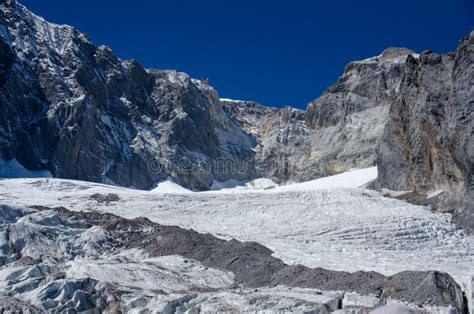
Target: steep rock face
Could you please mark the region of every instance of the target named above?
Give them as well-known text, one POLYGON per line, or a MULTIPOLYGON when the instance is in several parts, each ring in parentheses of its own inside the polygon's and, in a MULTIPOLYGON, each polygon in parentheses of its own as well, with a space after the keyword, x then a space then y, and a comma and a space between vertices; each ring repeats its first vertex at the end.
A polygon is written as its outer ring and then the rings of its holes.
POLYGON ((347 65, 344 73, 333 86, 329 87, 322 96, 309 104, 305 116, 306 122, 311 131, 320 161, 315 164, 320 167, 325 167, 332 173, 344 171, 354 167, 365 167, 375 164, 375 148, 388 118, 388 114, 392 99, 398 92, 401 80, 407 68, 406 59, 410 56, 417 57, 413 51, 403 48, 389 48, 379 56, 360 61, 353 62, 347 65))
POLYGON ((439 190, 444 190, 436 207, 445 210, 455 210, 455 217, 461 225, 470 230, 474 230, 474 112, 474 31, 469 36, 462 40, 455 52, 442 55, 428 51, 422 53, 418 59, 410 58, 408 62, 409 66, 403 78, 399 92, 391 107, 389 119, 378 147, 377 165, 379 169, 378 186, 398 190, 413 190, 424 193, 439 190))
POLYGON ((0 118, 0 158, 6 160, 16 158, 28 169, 48 169, 57 177, 112 183, 146 189, 167 175, 189 188, 206 189, 214 179, 251 178, 254 170, 245 163, 253 154, 254 139, 242 131, 224 112, 215 92, 207 83, 192 79, 186 74, 173 71, 146 70, 136 61, 122 61, 107 47, 95 47, 86 36, 71 27, 48 23, 14 1, 2 1, 0 15, 0 118), (239 171, 229 173, 213 166, 212 160, 231 159, 239 171))
POLYGON ((224 100, 224 109, 232 118, 236 120, 247 133, 253 135, 257 140, 257 144, 254 149, 255 151, 254 162, 257 174, 262 177, 269 177, 278 182, 295 181, 303 181, 322 175, 315 169, 310 169, 308 161, 312 145, 309 130, 304 121, 304 111, 288 107, 281 109, 263 106, 254 102, 246 101, 236 101, 224 100))
POLYGON ((0 37, 0 88, 5 83, 11 70, 11 68, 13 64, 14 59, 13 58, 13 54, 10 47, 6 41, 5 39, 0 37))
POLYGON ((224 109, 249 133, 256 137, 258 144, 255 149, 255 165, 260 176, 270 177, 277 181, 302 181, 342 172, 357 167, 368 167, 374 164, 376 158, 375 149, 386 124, 391 103, 399 89, 402 78, 407 68, 406 59, 410 56, 418 57, 413 51, 403 48, 391 48, 386 50, 379 56, 350 63, 346 68, 344 73, 334 85, 328 88, 322 96, 309 104, 306 111, 289 108, 279 109, 266 107, 252 102, 224 100, 224 109))
POLYGON ((349 115, 353 113, 380 106, 386 106, 399 89, 401 80, 406 68, 406 60, 408 55, 416 56, 415 52, 405 48, 389 48, 380 55, 360 61, 351 62, 347 65, 343 74, 334 85, 328 88, 323 95, 309 104, 307 109, 306 120, 309 126, 316 129, 337 125, 342 122, 346 122, 349 115))

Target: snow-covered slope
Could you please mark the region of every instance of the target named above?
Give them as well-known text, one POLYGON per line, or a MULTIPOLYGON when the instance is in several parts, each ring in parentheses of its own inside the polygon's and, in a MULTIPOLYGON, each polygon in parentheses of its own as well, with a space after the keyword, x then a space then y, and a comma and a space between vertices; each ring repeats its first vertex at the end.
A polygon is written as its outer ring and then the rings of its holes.
MULTIPOLYGON (((215 182, 212 186, 212 191, 206 193, 246 193, 254 191, 260 193, 265 191, 270 192, 277 193, 293 191, 306 191, 326 189, 345 188, 355 188, 362 187, 374 181, 377 177, 377 167, 369 167, 371 168, 360 169, 356 169, 336 175, 325 177, 318 179, 299 183, 295 183, 283 185, 280 186, 268 178, 261 178, 246 182, 232 180, 225 182, 215 182)), ((173 188, 173 192, 179 192, 183 188, 173 188)))
POLYGON ((176 186, 167 194, 127 189, 85 182, 55 179, 12 179, 0 181, 0 203, 16 206, 40 205, 53 207, 64 206, 72 210, 96 211, 113 213, 127 218, 146 217, 159 224, 174 225, 204 233, 210 233, 224 239, 235 238, 242 241, 257 241, 274 251, 274 255, 289 264, 301 264, 306 266, 349 271, 375 271, 388 275, 407 270, 439 270, 449 273, 466 289, 470 284, 474 269, 474 238, 454 225, 449 214, 434 214, 424 207, 412 205, 399 200, 383 197, 381 193, 356 187, 372 181, 376 173, 373 167, 311 182, 279 187, 269 190, 244 190, 240 189, 195 193, 176 193, 176 186), (104 194, 113 193, 119 195, 119 200, 109 203, 99 203, 90 196, 97 193, 104 194), (24 198, 24 191, 28 191, 29 198, 24 198))
POLYGON ((161 182, 156 185, 157 186, 150 191, 153 193, 174 194, 181 194, 192 193, 192 191, 185 188, 176 183, 169 179, 166 180, 161 182))
POLYGON ((325 189, 344 188, 354 188, 361 187, 369 183, 377 178, 377 167, 370 167, 372 168, 360 169, 355 169, 344 173, 315 180, 299 183, 291 184, 279 187, 274 190, 275 192, 298 191, 305 191, 325 189))

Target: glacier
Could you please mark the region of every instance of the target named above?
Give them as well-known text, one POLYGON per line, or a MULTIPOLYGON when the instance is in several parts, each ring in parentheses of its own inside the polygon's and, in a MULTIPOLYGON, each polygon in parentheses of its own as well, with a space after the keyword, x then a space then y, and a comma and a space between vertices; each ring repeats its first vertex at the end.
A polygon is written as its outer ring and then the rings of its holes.
MULTIPOLYGON (((88 182, 61 179, 35 178, 8 179, 0 180, 0 204, 21 208, 30 208, 34 206, 56 207, 63 206, 73 211, 109 213, 129 219, 144 217, 160 224, 195 230, 201 233, 213 235, 221 239, 258 242, 273 251, 273 255, 289 265, 299 264, 313 268, 320 267, 337 271, 373 271, 389 276, 406 270, 419 271, 436 270, 450 274, 467 294, 471 294, 474 271, 474 238, 451 222, 451 215, 431 212, 428 208, 385 196, 384 192, 365 189, 366 185, 376 178, 376 168, 354 170, 338 175, 308 182, 278 186, 271 189, 248 189, 240 187, 215 191, 197 192, 186 190, 171 182, 166 182, 152 191, 144 191, 88 182), (109 204, 99 203, 90 196, 97 193, 104 195, 111 193, 118 195, 118 200, 109 204), (28 190, 28 197, 24 197, 24 190, 28 190)), ((141 282, 140 276, 146 276, 146 270, 129 265, 129 270, 119 270, 127 264, 114 265, 117 255, 109 260, 73 260, 70 265, 73 278, 88 277, 98 280, 106 280, 107 272, 111 274, 109 280, 128 280, 141 282), (134 274, 136 269, 136 279, 126 279, 134 274)), ((150 265, 163 265, 170 262, 177 268, 184 263, 178 258, 170 258, 150 260, 150 265)), ((225 282, 230 275, 222 274, 219 280, 202 276, 202 280, 225 282)), ((140 256, 132 260, 147 260, 146 252, 134 252, 140 256)), ((190 271, 198 271, 200 265, 196 264, 190 271)), ((237 297, 220 295, 228 300, 237 297)), ((217 269, 211 276, 216 276, 217 269)))

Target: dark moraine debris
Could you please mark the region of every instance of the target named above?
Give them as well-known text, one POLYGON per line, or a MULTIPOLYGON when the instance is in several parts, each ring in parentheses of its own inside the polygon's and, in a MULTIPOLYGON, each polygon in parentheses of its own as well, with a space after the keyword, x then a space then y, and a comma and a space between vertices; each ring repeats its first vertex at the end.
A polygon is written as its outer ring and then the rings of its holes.
POLYGON ((115 193, 103 194, 97 193, 92 195, 91 194, 90 198, 97 201, 99 203, 106 203, 104 204, 109 205, 113 202, 116 202, 120 200, 120 197, 116 194, 115 193))

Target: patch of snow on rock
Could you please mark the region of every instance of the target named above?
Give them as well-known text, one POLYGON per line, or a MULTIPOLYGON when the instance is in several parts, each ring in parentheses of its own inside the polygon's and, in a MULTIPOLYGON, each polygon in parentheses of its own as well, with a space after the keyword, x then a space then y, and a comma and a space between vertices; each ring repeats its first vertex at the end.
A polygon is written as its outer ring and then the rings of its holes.
POLYGON ((242 103, 246 101, 240 100, 236 100, 228 98, 220 98, 220 101, 225 102, 237 102, 242 103))

